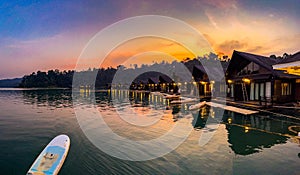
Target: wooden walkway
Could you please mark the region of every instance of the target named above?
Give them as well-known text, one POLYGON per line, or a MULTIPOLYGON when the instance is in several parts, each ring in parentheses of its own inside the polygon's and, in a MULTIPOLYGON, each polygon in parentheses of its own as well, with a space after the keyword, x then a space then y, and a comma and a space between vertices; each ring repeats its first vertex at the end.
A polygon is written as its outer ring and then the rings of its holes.
POLYGON ((222 108, 226 110, 242 114, 247 115, 258 113, 259 111, 244 109, 232 106, 225 105, 217 103, 211 102, 206 102, 206 105, 214 107, 222 108))

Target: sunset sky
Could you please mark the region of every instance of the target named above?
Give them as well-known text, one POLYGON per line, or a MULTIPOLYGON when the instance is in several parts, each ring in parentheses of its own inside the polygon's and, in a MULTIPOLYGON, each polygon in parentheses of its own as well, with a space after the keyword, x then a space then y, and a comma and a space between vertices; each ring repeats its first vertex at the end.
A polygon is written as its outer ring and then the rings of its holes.
MULTIPOLYGON (((231 56, 233 49, 268 56, 272 54, 281 55, 286 52, 291 54, 299 51, 300 32, 300 4, 298 0, 250 0, 246 1, 228 0, 219 0, 211 1, 205 0, 185 1, 163 0, 159 1, 127 0, 104 1, 98 0, 72 0, 68 1, 54 0, 32 0, 22 1, 0 0, 0 79, 19 77, 38 70, 58 69, 62 70, 75 68, 76 62, 82 50, 89 40, 98 32, 105 27, 126 18, 141 15, 163 15, 179 19, 194 27, 205 36, 212 46, 216 53, 231 56)), ((108 59, 103 66, 115 66, 122 63, 122 58, 128 56, 131 51, 137 53, 138 48, 134 48, 138 42, 146 42, 137 40, 133 43, 119 47, 117 52, 108 59)), ((181 55, 178 46, 164 41, 152 41, 145 45, 146 50, 171 50, 182 60, 186 55, 181 55)))

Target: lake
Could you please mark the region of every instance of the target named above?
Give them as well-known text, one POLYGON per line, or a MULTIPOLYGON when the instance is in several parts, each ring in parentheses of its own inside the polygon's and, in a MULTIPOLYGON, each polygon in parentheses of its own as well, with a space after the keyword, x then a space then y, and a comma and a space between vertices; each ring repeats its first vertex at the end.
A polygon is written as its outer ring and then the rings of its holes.
MULTIPOLYGON (((61 170, 59 175, 102 174, 299 174, 300 168, 300 147, 288 137, 294 135, 289 131, 288 126, 300 125, 300 120, 290 119, 265 112, 247 116, 227 111, 220 116, 217 108, 205 107, 198 111, 188 111, 189 104, 179 105, 170 105, 169 101, 160 96, 141 92, 115 91, 100 91, 95 93, 95 105, 102 114, 104 119, 112 130, 117 134, 132 140, 148 140, 162 136, 178 122, 187 120, 186 124, 194 128, 186 140, 174 150, 161 157, 145 161, 136 161, 122 160, 111 156, 98 149, 85 135, 78 122, 75 114, 71 90, 48 90, 0 89, 0 162, 1 174, 21 175, 25 174, 37 156, 53 137, 63 133, 70 137, 71 143, 69 154, 61 170), (125 114, 129 111, 134 112, 144 120, 149 118, 156 122, 149 126, 137 127, 122 120, 118 114, 125 114), (208 143, 203 146, 199 146, 199 139, 203 133, 212 131, 205 129, 209 117, 219 118, 221 123, 208 143), (125 96, 130 98, 122 103, 114 103, 113 99, 123 99, 125 96)), ((86 92, 78 92, 77 96, 89 100, 90 93, 86 92)), ((78 103, 77 107, 84 109, 89 107, 86 104, 78 103)), ((98 129, 91 127, 91 131, 98 129)))

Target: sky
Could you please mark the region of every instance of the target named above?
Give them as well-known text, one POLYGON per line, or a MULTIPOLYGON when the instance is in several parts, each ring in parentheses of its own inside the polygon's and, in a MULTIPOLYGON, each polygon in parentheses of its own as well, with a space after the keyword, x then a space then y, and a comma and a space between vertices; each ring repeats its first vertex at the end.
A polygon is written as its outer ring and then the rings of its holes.
MULTIPOLYGON (((207 40, 217 54, 231 56, 233 49, 268 56, 272 54, 279 55, 286 53, 292 54, 299 51, 300 31, 300 4, 298 0, 225 0, 214 0, 210 1, 204 0, 159 0, 155 1, 131 0, 116 0, 112 1, 92 0, 24 0, 0 0, 0 79, 20 77, 38 70, 45 71, 51 69, 69 70, 75 68, 78 57, 90 39, 98 32, 110 25, 126 18, 143 15, 163 15, 181 20, 197 29, 207 40)), ((185 54, 178 45, 165 41, 150 39, 138 40, 129 42, 117 48, 101 66, 105 67, 121 65, 125 58, 140 53, 143 46, 143 51, 154 51, 170 52, 180 60, 191 55, 185 54)))

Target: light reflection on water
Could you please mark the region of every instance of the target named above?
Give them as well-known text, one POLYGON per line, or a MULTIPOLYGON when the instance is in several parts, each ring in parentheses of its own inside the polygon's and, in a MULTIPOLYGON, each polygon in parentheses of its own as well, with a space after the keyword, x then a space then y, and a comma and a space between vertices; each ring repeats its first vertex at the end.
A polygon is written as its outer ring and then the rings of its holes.
MULTIPOLYGON (((24 174, 45 145, 55 136, 61 133, 67 133, 71 139, 71 148, 67 159, 60 174, 185 174, 288 174, 297 174, 299 170, 299 157, 300 147, 296 144, 291 142, 284 134, 291 134, 287 128, 292 125, 300 125, 295 121, 279 118, 273 115, 260 113, 261 114, 246 116, 226 111, 222 117, 222 123, 211 141, 201 148, 198 144, 199 138, 203 132, 211 132, 204 129, 209 115, 218 113, 218 109, 206 107, 198 111, 191 112, 187 110, 189 104, 170 106, 169 101, 160 96, 150 94, 124 91, 114 92, 96 92, 95 101, 98 110, 106 114, 104 118, 115 133, 133 140, 147 140, 159 137, 173 127, 176 121, 188 118, 189 114, 193 116, 189 124, 194 124, 195 129, 184 143, 175 150, 163 157, 149 161, 141 162, 124 161, 112 157, 102 152, 89 142, 80 129, 74 113, 72 99, 72 92, 68 90, 29 90, 25 91, 19 90, 12 91, 6 90, 0 90, 0 145, 1 155, 0 160, 1 174, 24 174), (140 127, 127 123, 118 116, 118 112, 127 112, 131 110, 141 116, 146 115, 157 122, 149 127, 140 127), (112 96, 120 100, 118 104, 112 101, 112 96), (129 100, 125 101, 128 96, 129 100)), ((77 92, 84 98, 90 94, 77 92)))

